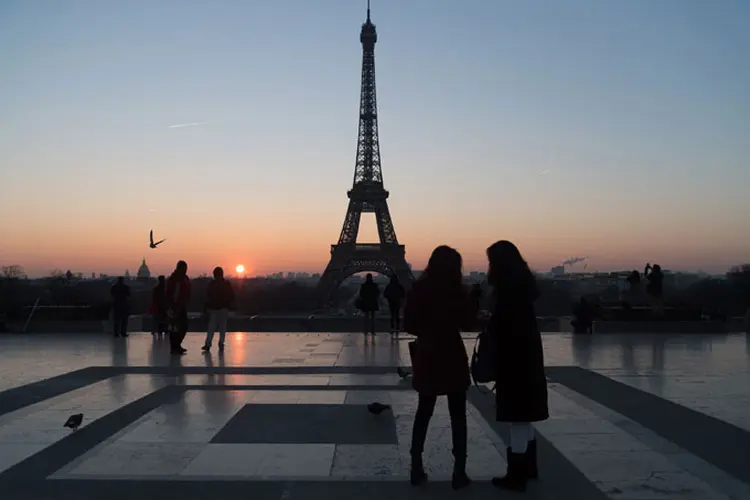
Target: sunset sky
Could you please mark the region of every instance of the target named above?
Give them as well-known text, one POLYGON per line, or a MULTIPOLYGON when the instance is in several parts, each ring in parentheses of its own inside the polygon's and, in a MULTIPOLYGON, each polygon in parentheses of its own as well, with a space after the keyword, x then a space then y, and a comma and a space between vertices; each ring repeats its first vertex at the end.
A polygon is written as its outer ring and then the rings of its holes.
MULTIPOLYGON (((463 252, 467 270, 485 268, 484 249, 496 239, 513 239, 535 269, 546 270, 572 256, 589 256, 588 270, 638 267, 654 260, 666 268, 721 271, 750 257, 750 2, 687 0, 522 0, 373 0, 372 17, 379 33, 376 62, 383 174, 397 235, 415 269, 420 269, 434 246, 447 243, 463 252)), ((144 256, 154 272, 168 273, 179 258, 189 261, 191 275, 243 263, 251 275, 283 270, 321 272, 341 229, 354 170, 361 63, 360 26, 365 18, 365 0, 267 1, 205 0, 3 0, 0 6, 0 265, 20 264, 37 277, 57 268, 83 272, 134 273, 144 256), (157 251, 148 249, 148 230, 168 239, 157 251)), ((374 217, 365 216, 360 241, 375 241, 374 217)))

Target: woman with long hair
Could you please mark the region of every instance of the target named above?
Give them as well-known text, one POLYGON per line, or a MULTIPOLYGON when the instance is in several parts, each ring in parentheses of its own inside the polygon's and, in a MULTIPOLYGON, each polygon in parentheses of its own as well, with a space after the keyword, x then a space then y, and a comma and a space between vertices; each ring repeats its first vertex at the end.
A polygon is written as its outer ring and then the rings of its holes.
POLYGON ((510 422, 510 446, 507 451, 507 472, 505 476, 493 478, 492 483, 496 487, 516 491, 525 491, 527 479, 534 479, 538 476, 536 458, 536 443, 532 422, 545 420, 549 417, 542 342, 537 322, 534 304, 539 295, 536 280, 528 265, 515 245, 508 241, 498 241, 486 250, 489 263, 488 280, 493 289, 493 309, 489 326, 491 335, 495 335, 497 376, 496 391, 496 421, 510 422))
POLYGON ((434 250, 422 275, 413 285, 407 296, 404 311, 404 327, 407 332, 417 337, 413 357, 413 387, 418 393, 418 405, 412 431, 410 482, 415 486, 423 483, 428 479, 423 467, 422 455, 428 428, 438 395, 447 395, 451 422, 454 462, 452 485, 455 490, 469 485, 470 480, 466 473, 467 443, 466 393, 470 383, 467 355, 460 332, 471 327, 476 319, 477 305, 467 294, 462 281, 462 257, 456 250, 447 246, 439 246, 434 250))

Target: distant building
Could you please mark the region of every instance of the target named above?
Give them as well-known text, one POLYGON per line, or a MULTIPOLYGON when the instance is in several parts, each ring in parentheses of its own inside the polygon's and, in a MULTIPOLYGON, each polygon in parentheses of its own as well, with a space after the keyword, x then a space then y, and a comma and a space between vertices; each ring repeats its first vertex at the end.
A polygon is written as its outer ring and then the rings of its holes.
POLYGON ((150 279, 151 275, 149 268, 146 263, 145 260, 145 256, 142 260, 142 263, 138 269, 136 277, 140 280, 146 280, 150 279))
POLYGON ((565 267, 563 266, 556 266, 551 268, 550 272, 552 276, 557 277, 565 275, 565 267))

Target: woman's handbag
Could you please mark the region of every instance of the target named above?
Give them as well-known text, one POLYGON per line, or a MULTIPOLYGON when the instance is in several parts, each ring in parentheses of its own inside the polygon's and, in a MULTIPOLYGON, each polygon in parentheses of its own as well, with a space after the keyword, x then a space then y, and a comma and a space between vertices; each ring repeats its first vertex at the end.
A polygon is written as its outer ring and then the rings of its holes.
POLYGON ((490 331, 489 327, 485 327, 478 336, 474 348, 470 366, 472 378, 477 387, 481 384, 492 382, 496 382, 497 376, 495 340, 494 336, 490 331))

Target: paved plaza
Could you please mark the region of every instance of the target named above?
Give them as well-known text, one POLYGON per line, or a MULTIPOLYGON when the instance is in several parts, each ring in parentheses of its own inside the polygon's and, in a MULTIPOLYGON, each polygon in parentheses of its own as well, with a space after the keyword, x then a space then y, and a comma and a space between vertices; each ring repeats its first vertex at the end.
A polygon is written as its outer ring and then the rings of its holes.
MULTIPOLYGON (((125 340, 99 335, 0 335, 0 496, 3 500, 238 499, 303 499, 510 498, 519 496, 494 489, 488 479, 505 471, 506 428, 493 420, 494 398, 476 387, 470 390, 468 473, 476 482, 458 493, 451 490, 450 426, 445 401, 440 401, 428 433, 425 460, 430 482, 423 488, 408 485, 408 447, 417 398, 408 381, 399 380, 394 367, 409 365, 407 338, 393 342, 386 333, 367 341, 361 334, 307 333, 229 334, 225 352, 200 353, 203 335, 190 333, 185 342, 187 356, 169 357, 167 341, 137 332, 125 340), (68 416, 83 412, 84 423, 76 432, 62 427, 68 416), (373 416, 365 407, 374 400, 392 405, 392 410, 373 416)), ((541 479, 529 485, 528 499, 668 499, 701 500, 750 499, 750 341, 746 335, 597 335, 545 334, 545 346, 551 419, 537 424, 541 479)), ((467 347, 473 347, 473 336, 466 336, 467 347)))

